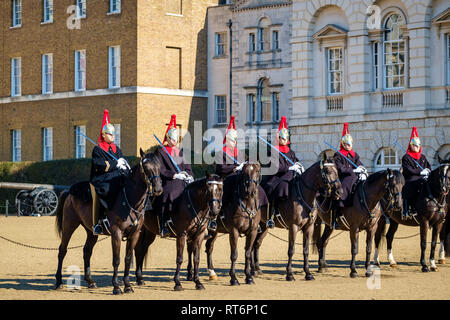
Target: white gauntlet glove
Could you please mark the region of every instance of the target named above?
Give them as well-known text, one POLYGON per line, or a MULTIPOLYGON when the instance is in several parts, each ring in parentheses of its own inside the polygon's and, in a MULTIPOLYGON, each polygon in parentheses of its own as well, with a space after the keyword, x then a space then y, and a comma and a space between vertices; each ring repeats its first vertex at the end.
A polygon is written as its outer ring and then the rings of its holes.
POLYGON ((297 162, 292 166, 287 169, 290 170, 297 172, 300 176, 304 171, 304 167, 298 162, 297 162))
POLYGON ((194 182, 194 178, 190 175, 187 175, 185 179, 185 181, 189 184, 193 182, 194 182))
POLYGON ((187 174, 184 172, 179 172, 181 173, 177 173, 173 176, 173 180, 174 179, 186 180, 187 178, 187 174))
POLYGON ((127 161, 123 158, 119 158, 117 164, 117 166, 116 167, 120 169, 124 170, 128 169, 129 170, 131 169, 127 161))
POLYGON ((430 173, 431 172, 430 169, 426 168, 420 172, 420 175, 424 176, 428 176, 430 173))
POLYGON ((353 170, 353 172, 359 174, 363 173, 367 175, 367 171, 365 167, 361 166, 358 166, 357 168, 353 170))
POLYGON ((246 161, 242 163, 237 167, 233 169, 235 170, 233 171, 241 171, 243 167, 247 162, 246 161))

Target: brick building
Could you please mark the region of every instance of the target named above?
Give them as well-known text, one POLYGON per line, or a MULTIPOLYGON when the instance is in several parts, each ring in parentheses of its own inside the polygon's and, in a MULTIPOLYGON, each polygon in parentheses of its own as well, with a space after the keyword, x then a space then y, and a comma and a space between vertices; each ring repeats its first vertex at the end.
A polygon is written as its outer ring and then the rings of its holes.
POLYGON ((0 18, 2 31, 0 35, 0 161, 36 161, 80 157, 89 157, 93 146, 78 134, 79 131, 97 141, 104 108, 109 109, 111 122, 115 125, 120 145, 125 155, 137 155, 140 147, 145 149, 155 144, 153 132, 162 138, 171 113, 176 113, 178 122, 183 130, 192 128, 194 120, 206 120, 207 97, 206 38, 206 8, 219 2, 211 0, 57 0, 5 0, 0 2, 0 18))

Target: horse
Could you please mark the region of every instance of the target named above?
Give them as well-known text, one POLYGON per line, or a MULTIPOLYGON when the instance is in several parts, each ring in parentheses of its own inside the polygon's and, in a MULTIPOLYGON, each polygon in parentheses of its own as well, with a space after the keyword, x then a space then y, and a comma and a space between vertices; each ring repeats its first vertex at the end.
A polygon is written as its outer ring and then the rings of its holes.
MULTIPOLYGON (((430 173, 427 184, 428 194, 417 202, 417 215, 412 215, 411 219, 404 219, 401 209, 397 211, 389 205, 384 198, 381 202, 383 211, 388 217, 390 224, 388 231, 386 234, 388 257, 391 267, 396 267, 396 263, 392 253, 392 243, 399 224, 407 226, 420 227, 421 262, 422 271, 426 272, 430 271, 425 260, 425 255, 427 231, 428 228, 433 228, 430 257, 430 267, 431 271, 438 271, 434 258, 437 237, 439 233, 441 245, 439 263, 445 263, 445 256, 444 241, 446 241, 448 231, 443 228, 446 215, 448 211, 450 184, 450 161, 445 161, 438 158, 440 165, 430 173)), ((375 253, 374 257, 375 263, 379 265, 379 258, 378 253, 379 245, 388 220, 384 218, 379 220, 378 229, 375 238, 375 253)))
MULTIPOLYGON (((289 189, 290 191, 287 199, 278 199, 275 205, 280 213, 276 215, 275 224, 276 227, 288 229, 289 233, 288 258, 286 281, 291 281, 295 280, 292 272, 292 260, 295 250, 295 243, 297 232, 301 230, 303 233, 303 248, 305 280, 315 280, 309 269, 309 246, 314 228, 314 223, 317 216, 317 212, 314 205, 316 194, 320 189, 324 191, 325 196, 338 200, 342 193, 341 183, 338 176, 337 168, 333 160, 327 158, 325 154, 320 161, 315 163, 302 174, 297 176, 290 182, 289 189)), ((266 225, 268 217, 263 214, 260 225, 262 232, 257 235, 253 249, 253 260, 254 266, 252 271, 256 274, 262 274, 259 265, 259 249, 265 236, 268 232, 266 225)))
MULTIPOLYGON (((121 242, 125 236, 128 245, 126 245, 125 268, 123 281, 125 286, 124 293, 133 292, 129 278, 129 273, 133 250, 136 244, 144 220, 143 215, 145 208, 154 198, 162 193, 162 181, 160 177, 160 164, 156 156, 151 153, 146 154, 140 149, 141 158, 139 164, 133 167, 130 176, 126 178, 122 196, 119 194, 112 209, 105 212, 110 225, 108 231, 111 236, 113 255, 113 265, 114 271, 112 280, 113 288, 113 294, 122 294, 118 280, 118 267, 120 263, 120 250, 121 242), (128 214, 126 218, 119 216, 122 197, 127 204, 127 210, 128 214)), ((99 236, 93 234, 92 215, 92 198, 86 201, 65 191, 60 196, 59 203, 56 213, 56 227, 61 240, 58 256, 58 266, 56 274, 56 289, 62 289, 62 268, 63 260, 67 252, 67 247, 73 233, 81 224, 87 232, 87 238, 83 251, 85 280, 90 288, 97 288, 96 282, 91 278, 90 265, 90 260, 93 248, 99 236)))
MULTIPOLYGON (((372 243, 377 227, 378 221, 382 213, 379 202, 386 193, 388 199, 396 209, 402 209, 402 202, 401 191, 405 182, 403 175, 397 170, 388 169, 371 174, 366 181, 360 181, 356 186, 356 190, 354 194, 351 207, 344 207, 342 210, 342 215, 338 221, 339 229, 347 231, 350 231, 351 249, 352 258, 350 265, 351 272, 350 277, 354 278, 358 276, 355 265, 355 258, 358 251, 359 232, 363 230, 367 231, 366 244, 366 262, 365 260, 366 277, 370 277, 372 272, 369 268, 372 247, 372 243)), ((333 231, 332 224, 332 204, 329 198, 318 204, 318 213, 321 220, 325 222, 325 227, 322 235, 319 239, 320 232, 314 232, 314 237, 319 255, 319 263, 318 273, 324 272, 327 267, 325 256, 326 248, 329 238, 333 231), (329 207, 325 211, 323 207, 329 207)), ((320 224, 316 224, 316 228, 320 228, 320 224)))
POLYGON ((261 216, 261 210, 259 206, 258 187, 260 183, 261 165, 257 162, 247 162, 243 167, 241 171, 236 175, 229 176, 224 182, 224 197, 222 210, 218 217, 217 230, 209 233, 212 237, 206 241, 207 267, 211 280, 218 279, 213 267, 212 254, 215 241, 219 233, 228 233, 231 251, 230 255, 231 267, 229 272, 231 286, 241 285, 236 277, 235 265, 238 255, 237 249, 238 239, 241 235, 245 235, 246 239, 245 248, 245 266, 246 284, 255 284, 251 272, 251 251, 258 232, 258 228, 261 216))
MULTIPOLYGON (((194 271, 193 279, 196 285, 196 290, 201 290, 205 289, 199 278, 199 271, 200 251, 209 218, 213 219, 217 217, 222 205, 223 181, 218 175, 207 173, 206 177, 197 180, 186 186, 181 196, 175 201, 172 215, 173 225, 169 225, 172 233, 169 237, 176 238, 177 255, 176 260, 176 272, 174 278, 175 285, 174 290, 179 291, 183 290, 179 277, 183 256, 184 247, 187 239, 187 244, 188 252, 194 254, 194 271)), ((144 227, 138 243, 135 249, 136 265, 136 276, 138 285, 144 285, 142 272, 144 259, 150 246, 160 232, 159 228, 158 215, 156 210, 146 211, 144 222, 144 227)))

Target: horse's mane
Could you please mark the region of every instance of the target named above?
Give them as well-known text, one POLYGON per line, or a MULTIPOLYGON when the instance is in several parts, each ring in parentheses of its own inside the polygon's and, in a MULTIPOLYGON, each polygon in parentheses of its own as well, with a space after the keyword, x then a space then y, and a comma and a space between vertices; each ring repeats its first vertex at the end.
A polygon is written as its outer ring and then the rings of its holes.
POLYGON ((377 180, 380 179, 384 174, 384 176, 387 174, 387 170, 381 170, 383 171, 378 171, 374 173, 373 173, 367 178, 366 183, 372 183, 377 180))

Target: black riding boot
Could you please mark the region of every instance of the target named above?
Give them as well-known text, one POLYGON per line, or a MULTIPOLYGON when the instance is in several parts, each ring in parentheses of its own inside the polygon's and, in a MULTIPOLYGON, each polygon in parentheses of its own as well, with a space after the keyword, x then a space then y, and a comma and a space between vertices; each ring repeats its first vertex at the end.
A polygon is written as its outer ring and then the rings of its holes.
POLYGON ((408 202, 405 198, 403 205, 404 203, 402 214, 402 218, 406 218, 405 219, 409 218, 408 202))
POLYGON ((270 207, 270 216, 266 224, 266 227, 272 229, 275 227, 275 224, 273 219, 275 214, 275 201, 273 200, 271 200, 269 205, 270 207))
POLYGON ((160 216, 160 236, 163 238, 167 238, 165 237, 169 236, 170 232, 167 227, 167 223, 165 217, 165 212, 164 207, 161 211, 160 216))

